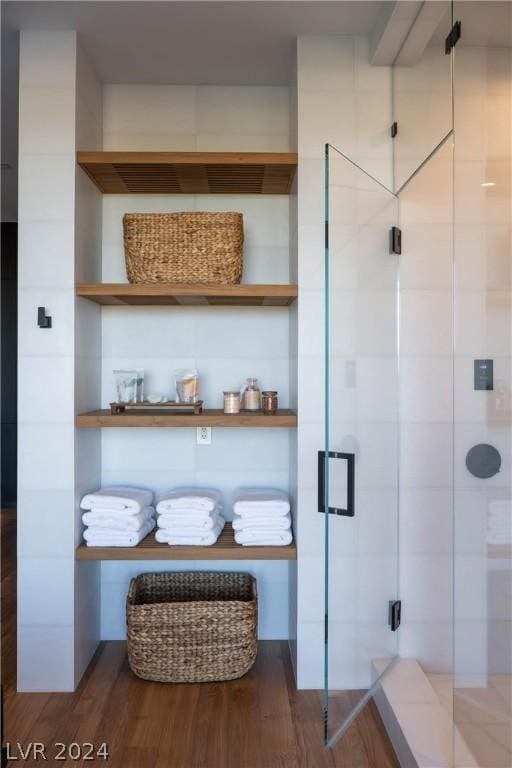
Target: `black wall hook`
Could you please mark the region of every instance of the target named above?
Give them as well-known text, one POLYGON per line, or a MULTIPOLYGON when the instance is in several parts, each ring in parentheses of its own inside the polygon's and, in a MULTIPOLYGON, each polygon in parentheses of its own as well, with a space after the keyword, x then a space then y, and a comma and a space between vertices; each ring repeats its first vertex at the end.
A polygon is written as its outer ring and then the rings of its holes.
POLYGON ((43 305, 38 308, 38 326, 41 328, 52 328, 52 320, 51 316, 46 315, 46 309, 43 305))

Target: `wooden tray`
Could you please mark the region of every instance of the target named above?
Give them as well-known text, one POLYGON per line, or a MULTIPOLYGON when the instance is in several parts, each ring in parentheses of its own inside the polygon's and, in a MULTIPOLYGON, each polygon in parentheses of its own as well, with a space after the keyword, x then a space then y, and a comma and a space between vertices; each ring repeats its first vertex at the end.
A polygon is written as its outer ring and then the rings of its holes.
POLYGON ((181 413, 189 412, 195 415, 201 415, 203 408, 203 401, 200 400, 195 403, 179 403, 174 401, 170 401, 165 403, 151 403, 147 401, 140 403, 118 403, 116 402, 110 403, 111 415, 117 415, 122 414, 128 411, 135 412, 147 412, 151 411, 170 412, 175 411, 181 413))

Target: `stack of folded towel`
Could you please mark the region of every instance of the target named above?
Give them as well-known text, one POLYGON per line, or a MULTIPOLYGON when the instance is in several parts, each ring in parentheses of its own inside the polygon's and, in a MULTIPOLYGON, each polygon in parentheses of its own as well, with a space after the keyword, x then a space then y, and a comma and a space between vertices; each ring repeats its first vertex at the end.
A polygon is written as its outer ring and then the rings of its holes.
POLYGON ((165 495, 159 502, 157 506, 158 518, 158 528, 155 537, 158 542, 173 545, 211 546, 216 542, 225 525, 225 521, 221 513, 221 493, 216 489, 178 488, 165 495))
POLYGON ((134 547, 155 527, 155 510, 153 506, 153 492, 143 489, 120 486, 115 486, 102 489, 84 496, 80 505, 82 509, 87 510, 81 518, 86 527, 83 536, 88 546, 105 546, 134 547))
POLYGON ((236 496, 234 504, 234 511, 235 515, 232 526, 235 532, 235 540, 238 544, 245 545, 279 546, 291 544, 292 539, 290 509, 289 499, 283 491, 268 489, 241 489, 236 496))
POLYGON ((512 509, 511 502, 506 500, 497 500, 490 503, 487 520, 487 543, 495 545, 503 545, 512 544, 512 509))

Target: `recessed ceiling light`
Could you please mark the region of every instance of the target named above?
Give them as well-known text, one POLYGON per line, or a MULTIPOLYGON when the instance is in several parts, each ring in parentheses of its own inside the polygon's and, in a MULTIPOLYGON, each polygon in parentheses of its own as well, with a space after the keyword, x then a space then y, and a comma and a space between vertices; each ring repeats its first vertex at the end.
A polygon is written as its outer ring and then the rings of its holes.
POLYGON ((496 183, 494 182, 482 182, 481 185, 483 187, 492 187, 496 186, 496 183))

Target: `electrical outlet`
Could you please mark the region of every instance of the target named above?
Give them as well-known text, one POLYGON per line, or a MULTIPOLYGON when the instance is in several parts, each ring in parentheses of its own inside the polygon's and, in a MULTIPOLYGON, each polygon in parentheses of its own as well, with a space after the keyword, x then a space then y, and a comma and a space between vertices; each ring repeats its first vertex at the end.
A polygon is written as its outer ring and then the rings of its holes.
POLYGON ((197 445, 211 445, 211 427, 206 426, 197 427, 197 445))

